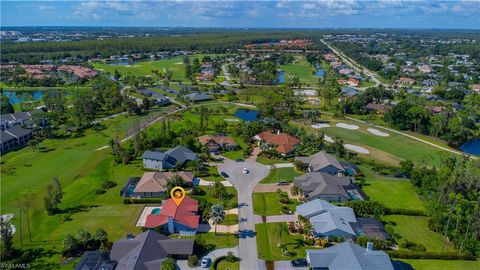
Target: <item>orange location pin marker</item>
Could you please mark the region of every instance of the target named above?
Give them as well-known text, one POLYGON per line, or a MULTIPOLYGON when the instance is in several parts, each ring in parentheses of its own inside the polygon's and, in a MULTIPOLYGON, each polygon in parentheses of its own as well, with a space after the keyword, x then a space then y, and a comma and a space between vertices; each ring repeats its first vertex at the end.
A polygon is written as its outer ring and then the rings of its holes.
POLYGON ((181 187, 177 186, 173 188, 170 193, 171 197, 177 206, 182 202, 185 197, 185 190, 181 187))

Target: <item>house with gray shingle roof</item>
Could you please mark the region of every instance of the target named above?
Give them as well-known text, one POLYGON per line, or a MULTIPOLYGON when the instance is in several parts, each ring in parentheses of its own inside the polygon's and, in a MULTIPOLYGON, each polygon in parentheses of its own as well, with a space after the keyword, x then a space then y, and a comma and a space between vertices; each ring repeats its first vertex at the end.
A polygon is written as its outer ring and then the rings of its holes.
POLYGON ((389 257, 385 252, 373 250, 373 248, 364 248, 349 241, 347 241, 331 247, 319 250, 306 250, 307 254, 306 258, 312 270, 390 270, 395 270, 389 257))
POLYGON ((119 240, 114 243, 110 255, 110 259, 117 262, 116 270, 157 270, 161 268, 161 264, 166 258, 171 256, 178 257, 184 257, 192 254, 194 242, 193 239, 172 239, 167 237, 152 230, 148 230, 132 238, 128 238, 119 240))
POLYGON ((345 175, 346 171, 344 167, 334 156, 327 153, 323 151, 317 153, 307 157, 298 157, 294 160, 299 161, 303 164, 308 165, 308 170, 311 172, 322 172, 332 174, 341 174, 345 175))
POLYGON ((183 164, 189 161, 197 160, 197 154, 193 152, 189 149, 183 146, 178 146, 176 147, 164 152, 158 151, 145 151, 142 156, 143 160, 144 168, 159 170, 176 168, 174 167, 178 164, 183 164))
POLYGON ((358 90, 352 87, 346 86, 348 87, 343 87, 341 90, 341 95, 345 97, 353 97, 358 95, 361 93, 358 90))
POLYGON ((352 209, 348 207, 339 207, 320 199, 316 199, 298 206, 296 209, 298 214, 310 220, 315 237, 323 237, 334 236, 348 238, 354 238, 356 234, 352 225, 357 222, 355 215, 352 209))
POLYGON ((197 102, 211 100, 214 98, 212 96, 197 92, 195 92, 190 94, 184 95, 184 98, 188 99, 191 102, 197 102))
POLYGON ((19 125, 16 125, 12 127, 4 130, 0 130, 0 153, 2 154, 14 149, 24 147, 33 136, 32 130, 23 128, 19 125))
POLYGON ((337 175, 333 175, 321 172, 311 172, 294 178, 294 185, 300 189, 306 199, 311 200, 318 198, 329 201, 336 202, 343 202, 355 199, 363 199, 362 192, 355 184, 355 180, 353 177, 349 177, 337 175))

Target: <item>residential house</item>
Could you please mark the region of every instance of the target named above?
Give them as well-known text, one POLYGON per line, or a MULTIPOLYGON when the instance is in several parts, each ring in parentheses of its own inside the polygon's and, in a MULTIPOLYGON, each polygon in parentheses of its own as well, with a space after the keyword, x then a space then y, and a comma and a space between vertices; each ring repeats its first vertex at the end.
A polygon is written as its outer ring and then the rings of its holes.
POLYGON ((331 236, 342 237, 349 239, 355 238, 356 234, 351 224, 356 223, 356 220, 353 208, 336 206, 324 200, 316 199, 300 205, 295 208, 298 214, 310 220, 310 223, 313 229, 312 233, 317 238, 327 237, 331 236))
POLYGON ((351 97, 353 97, 358 95, 361 93, 358 90, 352 87, 343 87, 341 90, 341 95, 348 98, 351 97))
POLYGON ((368 112, 375 112, 379 114, 384 114, 386 113, 391 109, 385 105, 373 103, 368 103, 365 108, 368 112))
POLYGON ((265 131, 261 133, 256 135, 252 138, 257 141, 260 146, 264 149, 273 148, 279 153, 283 155, 287 155, 292 154, 296 146, 300 144, 300 140, 297 138, 288 134, 279 132, 273 133, 270 131, 265 131))
POLYGON ((180 177, 186 182, 191 183, 194 179, 194 174, 191 172, 181 171, 176 172, 145 172, 136 185, 132 195, 133 197, 148 198, 156 198, 164 196, 167 191, 166 187, 167 183, 175 177, 180 177))
POLYGON ((213 99, 213 97, 209 95, 197 92, 189 94, 183 96, 191 102, 197 102, 211 100, 213 99))
POLYGON ((332 175, 328 173, 320 172, 310 172, 294 178, 294 185, 300 189, 305 199, 310 200, 318 198, 329 201, 336 202, 343 202, 351 200, 360 200, 365 197, 361 191, 355 183, 355 179, 352 177, 337 175, 332 175))
POLYGON ((32 130, 23 128, 18 125, 9 128, 4 130, 0 130, 0 153, 2 154, 14 149, 20 148, 26 146, 28 142, 33 136, 32 130))
POLYGON ((110 259, 117 262, 116 270, 154 270, 161 269, 161 264, 166 258, 171 257, 184 259, 193 253, 194 239, 186 239, 170 238, 164 235, 158 233, 153 230, 148 230, 134 237, 128 237, 114 242, 110 254, 110 259))
POLYGON ((416 80, 411 78, 405 77, 400 77, 398 81, 396 82, 400 85, 403 86, 407 85, 411 85, 415 84, 416 80))
POLYGON ((185 235, 194 235, 199 226, 200 216, 197 214, 198 210, 198 201, 186 195, 185 197, 178 206, 172 199, 165 200, 162 206, 160 213, 156 214, 151 214, 146 217, 145 227, 152 228, 162 227, 165 232, 170 234, 177 233, 185 235))
POLYGON ((434 87, 439 85, 438 81, 431 79, 427 79, 423 80, 421 84, 423 85, 421 86, 432 86, 434 87))
POLYGON ((141 89, 143 90, 139 90, 139 92, 148 97, 150 97, 154 99, 156 104, 162 106, 171 104, 171 103, 170 99, 166 96, 162 94, 152 90, 148 89, 141 89))
POLYGON ((480 92, 480 84, 472 84, 471 86, 471 90, 474 92, 480 92))
POLYGON ((346 171, 344 167, 334 156, 329 154, 324 151, 321 151, 307 157, 296 157, 294 161, 299 161, 299 162, 308 166, 308 172, 320 172, 327 173, 333 175, 347 175, 346 171))
POLYGON ((145 151, 142 157, 143 159, 144 168, 151 169, 159 170, 170 169, 174 168, 179 164, 183 164, 189 161, 197 160, 197 154, 193 152, 189 149, 183 146, 178 146, 176 147, 164 152, 156 151, 145 151))
POLYGON ((357 87, 360 83, 361 82, 357 79, 352 77, 350 77, 347 82, 350 86, 355 87, 357 87))
POLYGON ((224 150, 234 150, 238 148, 238 145, 233 138, 230 137, 223 134, 218 134, 216 135, 204 135, 199 137, 199 141, 202 146, 206 146, 209 150, 211 152, 217 152, 223 149, 224 150))
POLYGON ((417 67, 419 71, 425 74, 428 74, 432 72, 433 71, 431 67, 429 65, 425 64, 421 65, 418 65, 417 67))
POLYGON ((306 250, 307 254, 306 259, 312 270, 382 270, 395 270, 387 253, 380 251, 373 250, 373 246, 372 243, 368 243, 366 248, 360 246, 348 241, 323 249, 306 250))
POLYGON ((32 110, 34 111, 29 111, 17 112, 9 114, 4 114, 0 115, 0 129, 3 130, 10 128, 17 125, 26 125, 31 118, 34 113, 41 112, 41 110, 32 110))

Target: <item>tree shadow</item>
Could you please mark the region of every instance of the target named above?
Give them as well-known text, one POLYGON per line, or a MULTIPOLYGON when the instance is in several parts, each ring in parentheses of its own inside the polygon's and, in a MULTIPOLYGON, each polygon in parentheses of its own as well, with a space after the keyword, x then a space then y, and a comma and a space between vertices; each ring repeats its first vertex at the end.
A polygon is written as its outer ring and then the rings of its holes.
POLYGON ((59 214, 73 214, 81 212, 87 212, 90 210, 88 209, 99 207, 99 205, 89 205, 82 204, 78 205, 59 210, 59 214))

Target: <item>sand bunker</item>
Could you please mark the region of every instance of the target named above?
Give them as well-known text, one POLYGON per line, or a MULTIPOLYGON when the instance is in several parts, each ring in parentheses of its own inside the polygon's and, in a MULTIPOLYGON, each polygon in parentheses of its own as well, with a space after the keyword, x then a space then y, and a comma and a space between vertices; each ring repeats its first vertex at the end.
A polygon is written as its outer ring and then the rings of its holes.
POLYGON ((326 135, 324 135, 324 140, 327 142, 333 143, 334 141, 335 140, 331 137, 326 135))
POLYGON ((373 134, 379 136, 383 137, 387 137, 390 135, 387 133, 385 133, 376 129, 370 128, 369 128, 366 130, 373 134))
POLYGON ((343 123, 339 123, 337 124, 336 125, 336 126, 342 128, 351 130, 355 130, 359 129, 359 126, 355 125, 352 125, 343 123))
POLYGON ((328 124, 315 124, 310 126, 315 129, 319 129, 329 127, 331 126, 328 124))
POLYGON ((184 63, 182 62, 176 62, 175 65, 182 65, 184 63))
POLYGON ((349 144, 348 144, 344 144, 344 147, 349 150, 362 154, 368 154, 370 153, 368 149, 358 146, 349 144))

